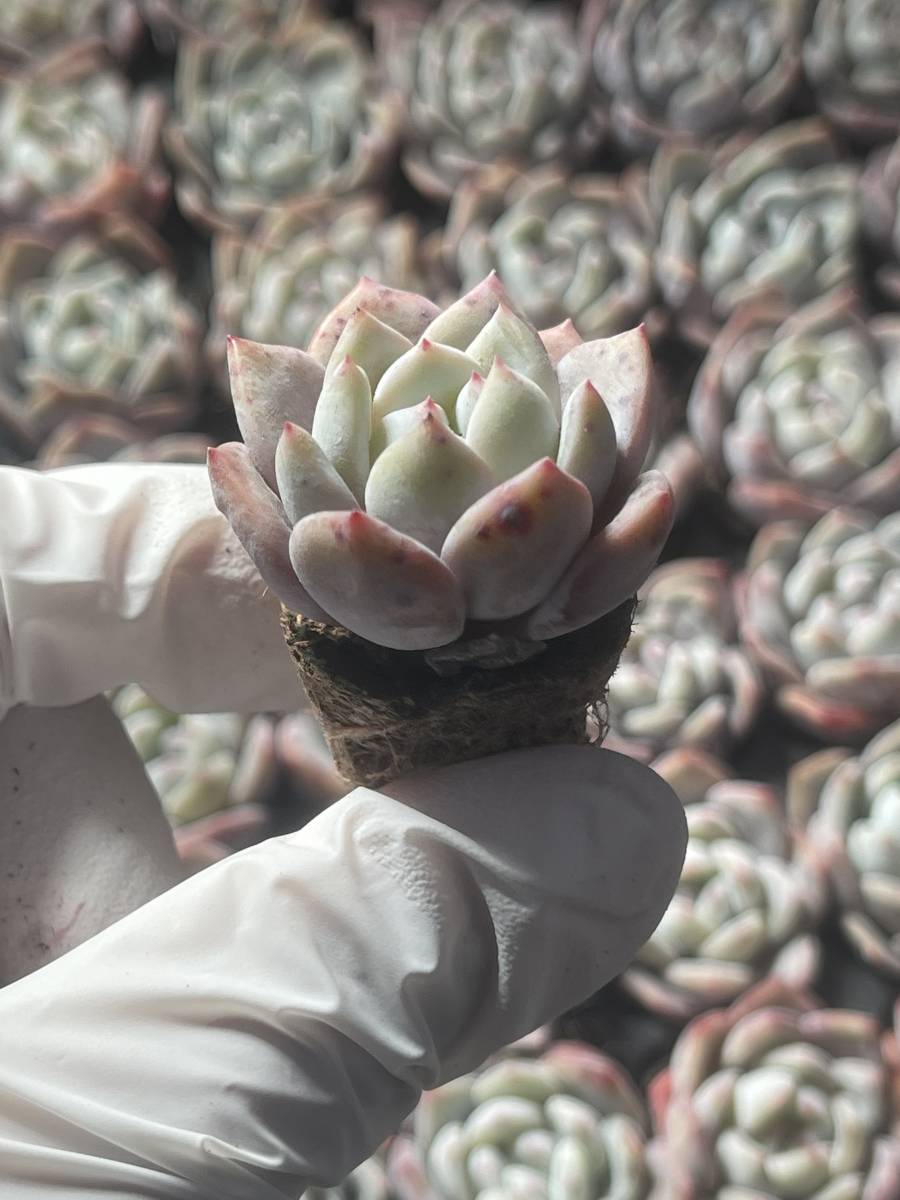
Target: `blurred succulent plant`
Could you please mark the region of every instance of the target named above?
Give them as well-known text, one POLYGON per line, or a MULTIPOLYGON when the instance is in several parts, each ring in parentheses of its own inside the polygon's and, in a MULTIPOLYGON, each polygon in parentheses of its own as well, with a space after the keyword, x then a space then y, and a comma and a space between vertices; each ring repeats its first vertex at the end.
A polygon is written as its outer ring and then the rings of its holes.
POLYGON ((291 611, 339 625, 382 647, 424 651, 456 641, 471 619, 534 644, 586 626, 631 597, 655 561, 672 523, 672 492, 658 472, 637 477, 647 451, 653 415, 650 353, 640 328, 614 338, 584 343, 569 325, 540 334, 512 309, 500 282, 493 274, 443 312, 421 296, 362 281, 321 324, 307 352, 231 339, 229 363, 236 416, 247 445, 234 443, 209 451, 214 496, 268 583, 291 611))
POLYGON ((81 463, 104 461, 205 463, 208 449, 216 440, 202 433, 175 433, 149 439, 143 430, 133 423, 111 415, 89 413, 62 421, 42 443, 35 465, 42 469, 51 469, 81 463))
POLYGON ((219 37, 244 35, 248 29, 271 32, 297 19, 298 14, 314 9, 310 0, 143 0, 143 9, 155 38, 165 49, 169 49, 178 38, 189 34, 219 37))
POLYGON ((633 631, 608 690, 609 746, 646 761, 663 750, 676 746, 696 746, 722 754, 752 728, 764 693, 759 675, 744 651, 738 647, 731 570, 722 559, 678 559, 656 569, 642 589, 633 631))
POLYGON ((617 139, 631 152, 649 151, 672 134, 691 134, 702 138, 732 133, 748 125, 768 126, 785 110, 801 77, 801 45, 807 25, 808 0, 738 0, 589 0, 584 9, 587 35, 592 45, 597 78, 610 98, 610 120, 617 139))
POLYGON ((865 962, 900 978, 900 722, 895 723, 876 736, 857 758, 848 749, 828 748, 793 766, 788 779, 788 811, 793 822, 799 828, 812 855, 827 870, 838 904, 842 929, 865 962))
POLYGON ((699 345, 709 345, 718 329, 740 303, 777 291, 793 305, 811 300, 852 279, 856 273, 859 214, 857 167, 840 159, 825 123, 811 119, 787 123, 758 137, 743 132, 716 149, 680 140, 662 145, 650 166, 651 203, 662 218, 656 268, 660 286, 684 336, 699 345))
POLYGON ((528 5, 518 0, 446 0, 437 6, 411 3, 371 4, 381 62, 407 98, 408 127, 404 165, 410 180, 425 196, 448 200, 458 182, 482 167, 501 161, 527 166, 540 163, 584 160, 597 148, 605 129, 605 113, 591 90, 588 52, 576 35, 574 15, 563 5, 528 5))
POLYGON ((661 1138, 657 1200, 852 1200, 884 1200, 900 1194, 900 1143, 890 1135, 892 1119, 889 1069, 879 1048, 879 1025, 873 1016, 860 1012, 822 1008, 813 997, 770 980, 749 991, 730 1008, 697 1016, 678 1038, 668 1068, 650 1084, 650 1103, 661 1138))
POLYGON ((759 532, 750 553, 740 611, 741 639, 774 682, 776 705, 809 732, 836 744, 864 739, 900 716, 900 513, 880 519, 846 509, 835 509, 812 526, 798 520, 769 523, 759 532))
POLYGON ((122 415, 151 435, 184 426, 195 413, 200 363, 201 323, 193 307, 179 295, 166 247, 150 230, 126 218, 107 218, 91 232, 65 237, 21 229, 7 233, 0 256, 0 424, 24 426, 38 441, 65 418, 85 412, 106 412, 122 415))
POLYGON ((646 171, 634 167, 621 176, 567 175, 556 167, 541 168, 525 174, 503 164, 479 173, 456 190, 442 244, 442 257, 451 275, 467 289, 496 268, 514 303, 538 328, 573 320, 581 336, 592 338, 614 335, 644 320, 651 337, 660 331, 661 317, 653 268, 655 228, 646 193, 646 171))
POLYGON ((303 1192, 304 1200, 391 1200, 391 1193, 382 1162, 379 1157, 372 1157, 361 1164, 338 1186, 328 1188, 312 1187, 303 1192))
POLYGON ((0 89, 0 221, 42 225, 73 225, 103 214, 127 210, 151 221, 160 215, 169 195, 169 176, 160 163, 160 133, 166 107, 159 92, 147 87, 133 93, 98 45, 81 42, 15 76, 0 89))
POLYGON ((824 906, 824 890, 820 875, 805 861, 795 857, 780 801, 774 790, 766 784, 734 779, 729 768, 700 750, 685 747, 668 753, 652 763, 654 770, 668 781, 685 805, 689 834, 687 853, 678 888, 660 924, 620 980, 623 987, 645 1007, 668 1020, 683 1021, 708 1008, 730 1002, 761 978, 773 977, 793 987, 809 987, 819 970, 820 946, 815 931, 824 906))
POLYGON ((267 835, 268 817, 263 805, 277 781, 273 723, 266 717, 247 718, 230 713, 177 715, 158 704, 135 683, 119 689, 112 703, 146 768, 167 817, 176 830, 176 843, 183 860, 193 869, 207 864, 267 835))
POLYGON ((645 1156, 647 1120, 643 1102, 625 1072, 611 1059, 582 1042, 557 1042, 537 1059, 507 1057, 423 1095, 414 1115, 413 1137, 395 1140, 388 1157, 389 1180, 400 1200, 521 1200, 540 1197, 593 1200, 645 1200, 651 1184, 645 1156))
POLYGON ((167 129, 167 146, 180 171, 175 184, 181 208, 192 219, 212 229, 248 230, 272 204, 292 201, 309 194, 343 194, 377 181, 390 167, 399 131, 400 109, 396 93, 380 85, 369 50, 359 34, 350 25, 318 16, 312 6, 303 5, 296 19, 271 35, 245 30, 241 37, 219 41, 200 37, 184 39, 179 45, 175 85, 175 116, 167 129))
POLYGON ((140 38, 143 26, 137 4, 132 0, 5 0, 0 9, 0 72, 5 67, 16 67, 63 47, 84 41, 90 41, 104 45, 118 58, 127 60, 140 38))
POLYGON ((867 317, 853 293, 840 289, 798 310, 776 297, 762 297, 739 307, 718 335, 695 382, 689 404, 690 429, 715 475, 728 482, 728 497, 733 507, 755 524, 778 518, 816 519, 843 502, 882 515, 900 508, 900 316, 867 317))
POLYGON ((819 106, 829 119, 851 136, 867 142, 885 139, 900 135, 900 25, 894 0, 817 0, 812 25, 804 45, 803 58, 806 73, 815 91, 819 106))
POLYGON ((879 255, 879 261, 874 276, 883 290, 895 303, 900 303, 900 137, 894 143, 873 151, 863 172, 861 183, 863 229, 879 255))
POLYGON ((388 216, 385 201, 372 195, 338 199, 311 197, 290 204, 276 206, 264 212, 250 234, 220 233, 213 242, 213 274, 214 296, 208 357, 224 373, 226 335, 232 334, 263 342, 299 347, 306 347, 319 323, 364 274, 391 287, 419 288, 417 222, 409 215, 388 216))

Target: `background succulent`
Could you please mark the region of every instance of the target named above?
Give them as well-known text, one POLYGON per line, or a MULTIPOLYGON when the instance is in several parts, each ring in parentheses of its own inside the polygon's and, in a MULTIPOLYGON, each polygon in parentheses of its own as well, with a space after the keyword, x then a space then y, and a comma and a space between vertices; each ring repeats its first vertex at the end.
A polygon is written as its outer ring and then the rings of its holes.
POLYGON ((225 339, 230 334, 268 343, 305 348, 320 322, 363 275, 397 288, 419 288, 417 221, 406 214, 388 218, 384 200, 371 194, 339 200, 312 197, 266 210, 249 234, 221 233, 214 240, 212 257, 214 298, 209 346, 211 360, 224 371, 225 339))
POLYGON ((366 1160, 349 1175, 342 1184, 331 1188, 314 1187, 306 1189, 303 1196, 308 1200, 390 1200, 391 1193, 381 1159, 376 1156, 366 1160))
POLYGON ((757 715, 764 692, 756 668, 738 645, 731 570, 723 560, 709 559, 680 559, 657 568, 641 590, 632 635, 610 684, 607 699, 610 746, 646 760, 663 750, 677 745, 696 746, 722 753, 749 731, 757 715))
POLYGON ((182 462, 205 463, 208 448, 216 439, 201 433, 175 433, 149 438, 144 430, 132 422, 104 413, 86 413, 65 420, 54 429, 41 444, 35 465, 43 469, 52 469, 79 463, 104 461, 147 462, 182 462))
POLYGON ((895 5, 889 0, 817 0, 811 29, 804 45, 804 65, 820 106, 827 116, 849 134, 864 141, 882 140, 900 134, 900 36, 895 5))
POLYGON ((653 266, 654 223, 646 193, 646 172, 636 167, 620 177, 601 175, 569 175, 557 168, 543 168, 524 174, 511 167, 501 165, 478 174, 455 191, 441 250, 450 273, 467 290, 492 270, 497 270, 513 302, 538 328, 572 320, 582 337, 591 338, 614 335, 644 320, 652 337, 661 328, 653 266))
POLYGON ((730 769, 700 750, 679 748, 654 761, 653 768, 672 785, 685 806, 689 833, 688 849, 676 893, 660 923, 620 982, 646 1008, 670 1020, 683 1021, 704 1010, 733 1000, 762 977, 773 977, 793 987, 807 987, 814 982, 820 964, 820 946, 816 933, 825 895, 819 876, 806 862, 796 859, 781 803, 775 790, 766 784, 736 779, 730 769))
POLYGON ((169 195, 169 178, 160 160, 160 133, 165 111, 161 94, 151 87, 134 92, 95 43, 74 44, 23 72, 0 87, 0 220, 44 225, 77 223, 95 215, 127 209, 146 219, 157 219, 169 195))
POLYGON ((815 858, 827 870, 840 911, 841 925, 849 940, 866 961, 900 979, 900 721, 876 736, 858 757, 844 749, 828 748, 794 766, 788 779, 788 802, 791 818, 803 832, 807 845, 815 858))
POLYGON ((428 4, 372 4, 381 60, 406 97, 408 118, 404 170, 424 195, 447 200, 458 182, 483 166, 504 160, 521 165, 584 159, 599 144, 605 125, 602 109, 591 92, 588 53, 576 35, 574 14, 563 5, 528 5, 517 0, 445 0, 430 12, 428 4))
POLYGON ((872 152, 861 179, 863 229, 879 255, 875 276, 882 290, 896 303, 900 303, 900 136, 896 141, 872 152))
POLYGON ((717 336, 694 385, 689 404, 690 428, 709 465, 722 481, 729 478, 728 497, 733 506, 754 523, 783 517, 816 518, 844 502, 883 515, 900 508, 900 317, 891 315, 868 318, 854 294, 839 290, 798 310, 782 299, 763 297, 740 307, 717 336))
POLYGON ((132 0, 34 0, 6 0, 0 9, 0 68, 17 66, 67 45, 85 40, 100 41, 119 58, 127 60, 142 32, 142 24, 137 6, 132 0))
POLYGON ((658 472, 638 477, 649 443, 653 412, 651 355, 639 329, 608 339, 584 343, 570 327, 541 335, 513 310, 497 278, 492 275, 443 312, 421 296, 362 281, 319 327, 308 352, 231 340, 229 365, 237 419, 245 440, 209 452, 214 497, 274 591, 292 611, 338 624, 383 647, 426 650, 458 640, 468 619, 538 642, 580 628, 616 608, 631 596, 654 562, 672 523, 672 493, 658 472))
POLYGON ((854 278, 857 266, 858 216, 857 167, 839 159, 835 144, 823 122, 811 119, 778 126, 758 137, 739 133, 716 151, 698 143, 674 142, 661 147, 651 167, 652 201, 662 217, 657 263, 659 283, 682 333, 690 340, 706 346, 738 304, 775 290, 793 305, 809 301, 854 278))
POLYGON ((212 229, 248 229, 272 203, 291 201, 309 194, 347 193, 377 180, 389 169, 399 126, 398 96, 380 86, 368 48, 357 31, 347 24, 318 17, 304 7, 296 19, 269 36, 249 30, 240 37, 219 41, 200 37, 184 39, 179 45, 175 85, 175 117, 167 130, 167 145, 180 170, 175 184, 182 211, 212 229))
POLYGON ((738 0, 590 0, 585 8, 586 30, 593 44, 594 70, 610 101, 611 123, 618 140, 631 151, 647 151, 675 133, 706 137, 731 133, 746 125, 767 125, 788 106, 801 75, 801 48, 807 20, 808 0, 738 0))
POLYGON ((514 1200, 519 1197, 582 1197, 591 1200, 646 1200, 651 1182, 645 1156, 647 1120, 643 1102, 625 1072, 612 1059, 579 1042, 558 1042, 537 1059, 506 1057, 424 1095, 413 1117, 413 1139, 397 1139, 389 1155, 389 1178, 400 1200, 467 1200, 474 1195, 489 1200, 514 1200))
POLYGON ((651 1085, 651 1106, 662 1137, 658 1200, 712 1200, 729 1196, 769 1200, 825 1200, 829 1198, 886 1198, 900 1192, 900 1143, 890 1136, 892 1119, 889 1069, 880 1052, 878 1023, 871 1015, 848 1010, 822 1009, 814 998, 774 982, 758 986, 729 1008, 699 1016, 680 1034, 667 1069, 651 1085))
POLYGON ((181 37, 188 34, 222 37, 240 37, 249 28, 271 31, 287 24, 303 11, 314 11, 315 7, 309 0, 143 0, 143 9, 155 38, 167 50, 181 37))
POLYGON ((193 416, 199 379, 201 326, 197 311, 179 295, 165 246, 146 228, 123 218, 108 218, 92 232, 62 238, 21 230, 6 237, 0 262, 0 421, 19 422, 40 438, 66 417, 86 411, 120 413, 149 433, 182 428, 193 416))
POLYGON ((798 521, 774 522, 760 530, 748 559, 741 617, 741 638, 776 684, 775 699, 779 708, 816 736, 841 744, 845 739, 857 741, 883 728, 900 714, 900 513, 880 519, 837 508, 813 525, 798 521))

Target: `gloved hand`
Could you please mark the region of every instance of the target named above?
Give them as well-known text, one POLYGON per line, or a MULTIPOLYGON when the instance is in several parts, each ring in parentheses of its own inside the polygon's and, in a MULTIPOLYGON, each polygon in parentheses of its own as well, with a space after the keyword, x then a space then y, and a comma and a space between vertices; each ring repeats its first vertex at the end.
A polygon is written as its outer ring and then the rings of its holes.
MULTIPOLYGON (((682 808, 664 783, 628 758, 587 747, 553 747, 506 754, 411 776, 379 792, 358 788, 298 832, 242 852, 159 895, 88 941, 0 992, 0 1193, 5 1199, 200 1197, 219 1200, 296 1197, 308 1182, 335 1183, 394 1129, 424 1089, 473 1068, 491 1052, 582 1000, 623 968, 657 923, 676 884, 686 841, 682 808)), ((114 754, 116 780, 107 779, 103 708, 85 697, 131 675, 170 705, 273 708, 292 701, 276 620, 257 592, 258 584, 211 505, 201 469, 96 467, 26 478, 0 470, 0 511, 11 515, 0 534, 0 595, 6 596, 8 641, 0 656, 6 702, 73 704, 67 709, 15 708, 0 728, 0 780, 4 806, 50 815, 97 797, 110 815, 140 774, 137 758, 114 754), (82 498, 80 519, 65 519, 76 494, 82 498)))

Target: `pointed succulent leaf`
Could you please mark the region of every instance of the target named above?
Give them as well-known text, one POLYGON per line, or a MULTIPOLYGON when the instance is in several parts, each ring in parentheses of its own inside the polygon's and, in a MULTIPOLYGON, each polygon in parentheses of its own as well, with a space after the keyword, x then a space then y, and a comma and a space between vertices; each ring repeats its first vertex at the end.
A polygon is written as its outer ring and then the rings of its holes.
POLYGON ((346 357, 350 357, 365 373, 371 388, 375 388, 387 368, 409 350, 413 344, 410 340, 375 317, 364 308, 359 308, 349 318, 336 344, 326 369, 326 376, 339 367, 346 357))
POLYGON ((561 470, 547 457, 495 488, 469 508, 452 527, 442 550, 442 557, 462 584, 471 616, 482 621, 514 617, 535 606, 551 589, 588 536, 593 517, 592 499, 585 486, 561 470))
POLYGON ((615 469, 617 454, 616 432, 608 410, 602 398, 590 380, 586 380, 577 387, 568 400, 563 414, 557 463, 561 468, 582 481, 591 493, 596 510, 604 499, 615 469))
POLYGON ((547 395, 558 415, 559 409, 560 391, 555 372, 546 349, 536 330, 519 316, 506 303, 500 303, 490 320, 468 346, 467 352, 480 372, 486 376, 492 367, 495 357, 501 357, 512 368, 531 380, 547 395))
POLYGON ((327 376, 313 417, 312 434, 317 444, 323 449, 341 477, 359 501, 363 496, 369 469, 369 448, 371 417, 371 391, 366 373, 349 357, 345 357, 341 364, 327 376))
POLYGON ((423 336, 430 340, 465 350, 492 318, 500 303, 510 303, 506 292, 496 273, 492 270, 488 276, 437 316, 427 327, 423 336))
POLYGON ((360 510, 349 513, 316 513, 305 518, 295 526, 290 538, 290 557, 298 576, 323 605, 327 602, 335 620, 351 631, 379 645, 402 650, 419 650, 445 645, 460 636, 465 622, 465 605, 461 587, 447 566, 430 550, 360 510))
POLYGON ((373 402, 373 421, 377 427, 387 413, 421 403, 428 395, 445 409, 452 421, 457 395, 476 368, 475 362, 462 351, 423 339, 406 354, 388 368, 375 390, 373 402))
POLYGON ((650 471, 643 476, 615 518, 585 545, 555 587, 528 618, 527 635, 537 640, 546 640, 578 629, 605 615, 636 593, 654 566, 669 534, 674 516, 674 501, 668 482, 659 472, 650 471))
POLYGON ((356 499, 324 451, 311 435, 299 426, 286 422, 276 450, 275 463, 278 488, 291 526, 312 512, 353 509, 357 507, 356 499))
POLYGON ((534 382, 508 367, 499 354, 494 360, 466 426, 466 442, 489 466, 498 480, 508 479, 543 457, 555 457, 559 438, 559 428, 556 415, 548 398, 534 382))
POLYGON ((437 420, 449 428, 448 416, 442 406, 435 404, 429 396, 423 404, 403 409, 399 409, 385 415, 381 423, 381 445, 378 453, 418 426, 421 420, 421 413, 424 404, 429 404, 429 410, 437 420))
POLYGON ((579 384, 588 378, 605 401, 615 428, 617 445, 617 462, 610 489, 610 502, 622 503, 646 459, 653 430, 653 370, 649 344, 643 325, 617 336, 588 342, 576 347, 563 357, 558 366, 559 385, 564 405, 579 384))
POLYGON ((391 444, 375 461, 365 491, 365 508, 367 512, 439 553, 448 532, 460 515, 493 486, 495 481, 487 465, 447 425, 441 408, 429 399, 412 410, 416 419, 413 428, 391 444))
POLYGON ((227 340, 227 356, 231 390, 237 422, 254 464, 269 486, 275 486, 275 450, 285 421, 289 420, 307 430, 311 428, 316 402, 322 386, 323 372, 318 363, 302 351, 291 347, 267 345, 231 336, 227 340))
POLYGON ((484 387, 485 379, 479 372, 473 372, 470 378, 461 390, 457 398, 455 409, 455 423, 457 431, 464 437, 467 431, 469 420, 484 387))
POLYGON ((241 443, 227 443, 208 450, 208 468, 214 502, 228 521, 238 539, 254 563, 263 581, 288 608, 317 620, 329 621, 329 617, 311 599, 297 579, 289 557, 290 527, 279 499, 268 487, 253 465, 247 447, 241 443))
POLYGON ((384 286, 365 276, 359 282, 322 321, 312 338, 309 348, 310 355, 323 366, 327 363, 349 319, 357 309, 363 308, 374 317, 413 342, 419 338, 430 321, 438 315, 439 308, 421 295, 384 286))
POLYGON ((552 365, 556 367, 563 357, 571 350, 578 346, 583 344, 583 339, 577 330, 571 318, 568 318, 557 326, 539 331, 539 335, 547 351, 552 365))

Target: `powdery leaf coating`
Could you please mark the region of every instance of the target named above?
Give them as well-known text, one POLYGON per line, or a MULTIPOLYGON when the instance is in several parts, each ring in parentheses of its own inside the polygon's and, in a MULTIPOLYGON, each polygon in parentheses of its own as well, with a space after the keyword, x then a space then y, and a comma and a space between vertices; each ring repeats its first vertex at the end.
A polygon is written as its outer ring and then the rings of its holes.
POLYGON ((318 512, 297 523, 290 537, 290 557, 298 576, 304 579, 317 602, 328 608, 334 619, 363 637, 392 649, 417 650, 448 644, 461 634, 465 620, 465 604, 460 584, 442 560, 419 543, 359 510, 345 514, 318 512))
MULTIPOLYGON (((538 385, 512 369, 497 355, 481 387, 465 428, 466 441, 488 466, 498 480, 510 478, 540 458, 556 456, 559 440, 559 426, 555 412, 547 396, 538 385)), ((467 387, 477 388, 470 378, 467 387)))
POLYGON ((583 482, 590 492, 596 509, 607 495, 616 464, 617 452, 616 432, 606 404, 590 379, 585 379, 568 398, 563 414, 557 461, 561 468, 583 482))
MULTIPOLYGON (((411 342, 421 337, 429 323, 440 312, 439 307, 421 295, 384 286, 363 275, 356 285, 323 320, 312 337, 309 348, 309 354, 324 366, 328 363, 347 324, 357 309, 363 309, 370 315, 411 342)), ((359 363, 362 358, 351 353, 349 347, 341 348, 359 363)))
POLYGON ((290 422, 286 422, 276 448, 275 469, 278 491, 284 505, 286 515, 291 526, 311 513, 324 510, 349 510, 357 507, 356 498, 347 486, 324 450, 306 430, 290 422))
POLYGON ((315 409, 311 432, 357 499, 362 500, 369 470, 369 443, 371 435, 371 388, 366 372, 348 356, 326 378, 315 409))

